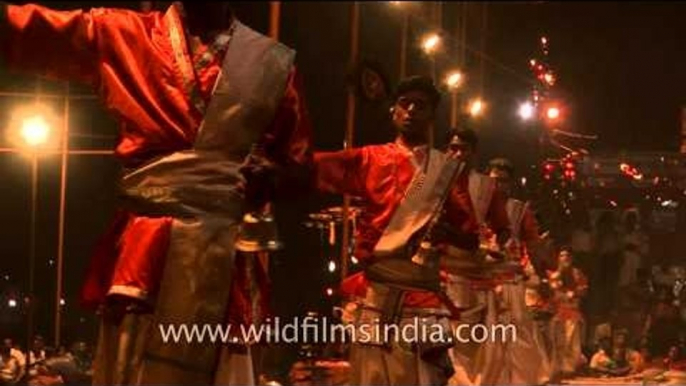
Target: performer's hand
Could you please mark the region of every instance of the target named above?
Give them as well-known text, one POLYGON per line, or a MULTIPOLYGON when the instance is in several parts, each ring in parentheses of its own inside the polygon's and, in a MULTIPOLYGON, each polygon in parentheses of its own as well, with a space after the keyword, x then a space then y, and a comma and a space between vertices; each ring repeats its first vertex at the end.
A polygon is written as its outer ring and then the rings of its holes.
POLYGON ((272 200, 273 192, 275 188, 278 171, 278 166, 268 158, 266 154, 259 147, 254 146, 252 151, 239 170, 245 177, 247 182, 246 195, 248 199, 259 207, 263 204, 272 200))
POLYGON ((240 170, 245 175, 256 177, 274 173, 277 169, 277 165, 269 159, 264 151, 259 146, 255 145, 252 152, 249 154, 240 170))

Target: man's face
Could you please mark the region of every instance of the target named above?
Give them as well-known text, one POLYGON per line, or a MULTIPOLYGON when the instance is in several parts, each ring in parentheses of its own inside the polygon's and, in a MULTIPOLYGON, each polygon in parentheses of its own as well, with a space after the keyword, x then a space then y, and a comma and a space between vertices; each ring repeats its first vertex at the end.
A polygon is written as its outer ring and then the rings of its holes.
POLYGON ((558 258, 559 264, 559 268, 564 269, 570 268, 572 265, 572 255, 567 251, 561 251, 558 258))
POLYGON ((495 167, 490 170, 489 176, 495 179, 496 183, 496 187, 499 192, 509 198, 511 191, 512 187, 511 178, 510 174, 506 171, 495 167))
POLYGON ((626 346, 626 337, 625 335, 620 333, 615 335, 613 340, 613 344, 614 348, 619 349, 624 349, 626 346))
POLYGON ((33 349, 39 351, 44 349, 45 345, 43 339, 37 338, 33 340, 33 349))
POLYGON ((392 119, 394 125, 398 132, 410 138, 425 138, 434 121, 434 107, 429 96, 425 93, 421 91, 409 91, 399 96, 395 102, 392 119))
POLYGON ((454 158, 458 161, 463 162, 470 164, 472 160, 474 153, 473 147, 469 144, 461 140, 459 137, 456 136, 451 139, 449 146, 449 152, 453 158, 454 158))

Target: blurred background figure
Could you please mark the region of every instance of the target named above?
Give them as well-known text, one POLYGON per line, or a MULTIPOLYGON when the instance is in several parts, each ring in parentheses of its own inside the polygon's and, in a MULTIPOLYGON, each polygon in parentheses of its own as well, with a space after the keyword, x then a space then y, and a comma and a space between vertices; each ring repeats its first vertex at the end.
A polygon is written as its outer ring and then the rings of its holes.
POLYGON ((637 281, 638 270, 644 266, 650 249, 648 237, 641 229, 638 212, 631 210, 625 213, 623 224, 623 244, 621 264, 619 275, 619 288, 625 288, 635 284, 637 281))
POLYGON ((584 317, 580 309, 580 300, 585 296, 588 289, 588 281, 582 271, 573 265, 573 256, 569 249, 562 249, 558 255, 558 265, 555 271, 548 271, 548 278, 553 294, 553 302, 555 309, 555 314, 551 322, 551 330, 553 341, 553 373, 565 377, 574 374, 583 362, 582 345, 584 333, 584 317))

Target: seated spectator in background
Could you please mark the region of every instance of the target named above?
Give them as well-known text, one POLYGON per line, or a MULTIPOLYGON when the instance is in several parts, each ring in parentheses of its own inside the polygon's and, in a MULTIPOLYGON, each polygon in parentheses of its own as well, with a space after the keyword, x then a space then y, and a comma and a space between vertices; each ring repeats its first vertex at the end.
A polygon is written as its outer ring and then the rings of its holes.
POLYGON ((9 385, 16 384, 22 377, 20 364, 16 356, 12 355, 10 346, 5 344, 0 347, 0 381, 2 384, 9 385))
POLYGON ((606 337, 601 339, 599 349, 593 356, 589 366, 593 372, 603 375, 618 376, 623 376, 643 372, 645 365, 644 357, 637 351, 627 347, 627 330, 620 330, 615 333, 613 338, 606 337))
POLYGON ((23 378, 25 374, 26 370, 26 358, 24 354, 18 346, 14 342, 11 338, 5 338, 3 342, 3 346, 9 348, 10 352, 10 355, 16 359, 19 366, 19 379, 23 378))
POLYGON ((676 344, 682 323, 680 319, 679 308, 673 304, 673 296, 670 291, 670 287, 661 286, 656 287, 657 295, 657 299, 650 312, 646 321, 645 329, 650 340, 650 351, 653 356, 663 356, 667 355, 670 348, 676 344))
POLYGON ((46 359, 45 345, 43 337, 39 335, 36 335, 33 340, 31 349, 29 353, 28 371, 29 377, 37 375, 37 366, 41 363, 46 359))
POLYGON ((44 339, 41 335, 36 335, 33 340, 33 343, 29 354, 30 358, 30 363, 35 363, 43 360, 46 358, 45 345, 44 339))

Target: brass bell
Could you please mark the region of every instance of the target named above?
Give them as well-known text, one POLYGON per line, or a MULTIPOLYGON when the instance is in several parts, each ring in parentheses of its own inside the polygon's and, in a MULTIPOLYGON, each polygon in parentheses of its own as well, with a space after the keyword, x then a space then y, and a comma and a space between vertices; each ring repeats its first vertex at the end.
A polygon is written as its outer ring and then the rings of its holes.
POLYGON ((274 251, 281 249, 283 245, 278 238, 277 226, 273 216, 270 212, 251 212, 245 214, 241 225, 240 225, 236 243, 236 250, 244 252, 251 252, 274 251))

